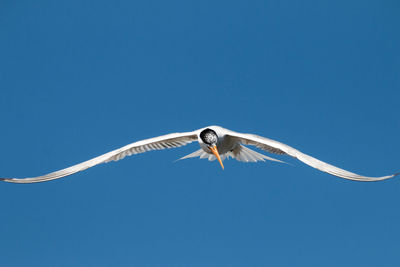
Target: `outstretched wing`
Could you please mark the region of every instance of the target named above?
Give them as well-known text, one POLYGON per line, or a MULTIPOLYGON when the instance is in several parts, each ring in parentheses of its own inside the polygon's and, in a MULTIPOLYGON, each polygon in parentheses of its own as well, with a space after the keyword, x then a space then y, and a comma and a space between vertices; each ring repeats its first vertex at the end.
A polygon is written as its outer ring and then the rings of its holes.
POLYGON ((315 158, 305 154, 294 148, 287 145, 274 140, 263 137, 257 135, 249 134, 238 133, 233 131, 228 131, 227 135, 237 139, 240 142, 247 145, 252 145, 268 152, 283 155, 288 155, 296 158, 306 164, 321 171, 328 173, 332 175, 347 179, 361 181, 378 181, 388 179, 400 174, 398 173, 391 175, 379 177, 371 177, 359 175, 334 166, 319 160, 315 158))
POLYGON ((14 183, 33 183, 49 181, 67 176, 87 169, 99 164, 113 161, 117 161, 124 158, 124 157, 145 152, 152 150, 159 150, 169 148, 173 148, 182 146, 197 140, 197 136, 196 132, 187 132, 185 133, 174 133, 161 136, 136 142, 89 160, 67 168, 41 176, 30 178, 0 178, 2 181, 14 183))

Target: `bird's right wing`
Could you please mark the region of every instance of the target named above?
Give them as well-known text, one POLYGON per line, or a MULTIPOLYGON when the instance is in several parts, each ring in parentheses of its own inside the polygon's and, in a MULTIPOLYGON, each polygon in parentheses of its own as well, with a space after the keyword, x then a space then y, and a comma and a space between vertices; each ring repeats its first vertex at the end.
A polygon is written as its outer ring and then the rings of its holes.
POLYGON ((197 140, 197 132, 187 132, 185 133, 174 133, 161 136, 140 141, 130 144, 97 157, 89 160, 67 168, 41 176, 30 178, 0 178, 0 181, 15 183, 33 183, 49 181, 60 178, 82 171, 99 164, 122 159, 127 156, 141 153, 152 150, 159 150, 169 148, 173 148, 182 146, 197 140))
POLYGON ((252 145, 268 152, 283 155, 288 155, 294 157, 308 165, 319 170, 330 174, 336 176, 347 179, 361 181, 378 181, 388 179, 400 174, 400 173, 379 177, 371 177, 359 175, 334 166, 319 160, 315 158, 303 153, 296 149, 280 142, 270 139, 256 135, 250 134, 239 133, 232 131, 228 130, 227 135, 246 145, 252 145))

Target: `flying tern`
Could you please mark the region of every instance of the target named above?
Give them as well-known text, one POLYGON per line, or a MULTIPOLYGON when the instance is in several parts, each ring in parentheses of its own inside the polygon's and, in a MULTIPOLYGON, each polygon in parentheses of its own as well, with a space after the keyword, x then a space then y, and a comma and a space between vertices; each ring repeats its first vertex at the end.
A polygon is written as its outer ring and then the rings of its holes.
POLYGON ((127 156, 153 150, 180 147, 198 140, 201 149, 179 159, 195 158, 194 157, 206 158, 211 161, 217 159, 224 170, 223 160, 230 157, 242 162, 253 162, 269 160, 274 161, 283 162, 252 150, 244 145, 254 146, 267 152, 279 155, 288 155, 293 157, 312 167, 335 176, 347 179, 359 181, 378 181, 388 179, 400 174, 400 173, 378 177, 371 177, 359 175, 334 166, 307 155, 292 147, 277 141, 256 135, 236 132, 217 126, 209 126, 192 132, 176 133, 169 134, 136 142, 130 144, 76 165, 41 176, 30 178, 0 178, 2 181, 14 183, 33 183, 49 181, 71 175, 102 163, 120 160, 127 156))

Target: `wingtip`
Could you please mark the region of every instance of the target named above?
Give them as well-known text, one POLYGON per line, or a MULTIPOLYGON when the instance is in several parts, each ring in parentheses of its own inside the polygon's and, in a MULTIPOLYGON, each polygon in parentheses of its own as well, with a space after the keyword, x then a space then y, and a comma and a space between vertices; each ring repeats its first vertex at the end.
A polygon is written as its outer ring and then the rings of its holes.
POLYGON ((396 173, 391 175, 380 177, 374 179, 366 180, 369 181, 381 181, 391 179, 399 175, 400 175, 400 172, 396 173))
POLYGON ((12 179, 13 180, 14 179, 4 178, 0 178, 0 181, 11 183, 13 183, 12 179))

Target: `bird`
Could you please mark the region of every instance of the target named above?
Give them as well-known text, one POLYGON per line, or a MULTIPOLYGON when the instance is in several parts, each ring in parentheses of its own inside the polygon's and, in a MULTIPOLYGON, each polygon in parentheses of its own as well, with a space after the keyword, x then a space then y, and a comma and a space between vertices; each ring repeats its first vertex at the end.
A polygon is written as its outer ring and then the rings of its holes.
POLYGON ((44 175, 30 178, 0 178, 1 181, 13 183, 33 183, 44 182, 57 179, 74 174, 103 163, 120 160, 128 156, 142 153, 153 150, 159 150, 180 147, 196 141, 200 144, 200 149, 177 160, 180 160, 198 157, 212 161, 216 159, 224 170, 223 160, 227 158, 233 158, 242 162, 255 162, 269 160, 284 163, 286 162, 265 155, 257 152, 246 146, 253 146, 267 152, 278 155, 287 155, 293 157, 314 168, 337 177, 358 181, 380 181, 395 177, 400 173, 378 177, 373 177, 365 176, 350 172, 327 163, 303 153, 296 149, 290 146, 274 140, 253 134, 235 132, 218 126, 210 126, 190 132, 173 133, 160 136, 135 142, 73 166, 44 175))

